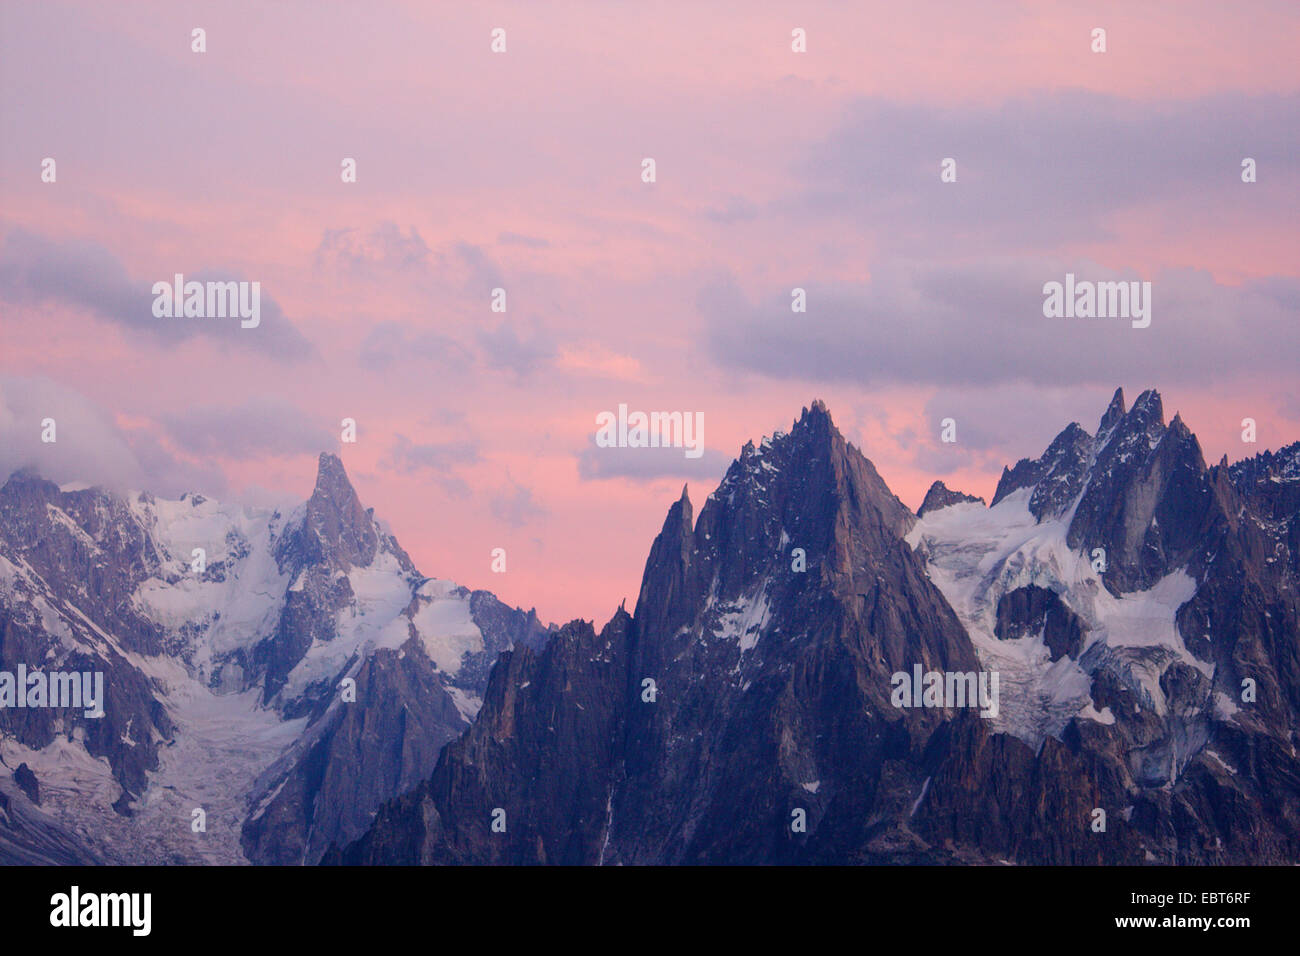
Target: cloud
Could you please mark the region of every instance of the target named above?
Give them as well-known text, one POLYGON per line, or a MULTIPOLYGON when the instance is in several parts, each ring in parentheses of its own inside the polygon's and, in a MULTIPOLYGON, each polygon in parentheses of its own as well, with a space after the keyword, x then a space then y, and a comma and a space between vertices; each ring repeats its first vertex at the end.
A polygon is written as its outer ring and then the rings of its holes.
MULTIPOLYGON (((957 442, 943 447, 979 453, 995 452, 1000 458, 1007 447, 1023 449, 1019 457, 1037 457, 1068 422, 1076 422, 1090 433, 1094 433, 1116 387, 1123 387, 1125 382, 1118 380, 1102 385, 1065 389, 1056 389, 1025 385, 1008 385, 989 388, 942 388, 926 402, 925 413, 929 436, 937 446, 941 420, 952 417, 957 427, 957 442)), ((1129 383, 1125 393, 1130 401, 1148 387, 1159 387, 1163 382, 1136 382, 1129 383)))
POLYGON ((459 241, 453 244, 453 251, 469 271, 466 280, 466 292, 472 295, 487 295, 492 289, 505 286, 505 281, 499 268, 487 253, 480 246, 463 241, 459 241))
POLYGON ((509 371, 522 378, 530 375, 551 363, 557 355, 557 347, 551 336, 535 322, 526 334, 521 335, 518 323, 508 320, 502 322, 493 328, 480 330, 477 337, 483 363, 489 367, 509 371))
POLYGON ((411 225, 404 233, 400 226, 390 221, 382 221, 367 232, 355 228, 325 229, 315 253, 316 268, 327 268, 358 275, 371 275, 383 271, 403 271, 427 268, 431 251, 415 227, 411 225))
POLYGON ((686 458, 683 449, 666 447, 652 448, 597 447, 592 435, 589 446, 577 455, 578 473, 583 481, 615 479, 626 479, 638 482, 647 482, 669 477, 719 481, 733 459, 721 452, 707 447, 699 458, 686 458))
POLYGON ((496 518, 513 527, 521 527, 547 514, 547 510, 535 501, 532 490, 518 483, 507 472, 506 479, 508 486, 495 492, 489 500, 490 511, 496 518))
POLYGON ((406 435, 397 434, 382 467, 407 475, 420 475, 430 478, 456 497, 467 497, 470 491, 468 484, 454 472, 462 466, 475 464, 481 460, 478 444, 469 440, 425 443, 412 442, 406 435))
POLYGON ((423 471, 448 472, 455 466, 477 463, 480 459, 478 447, 474 442, 459 441, 436 443, 415 443, 405 436, 398 434, 390 451, 388 466, 407 474, 423 471))
POLYGON ((105 487, 121 493, 133 489, 149 490, 172 499, 189 490, 220 496, 229 489, 224 474, 208 465, 198 466, 178 459, 146 430, 123 431, 99 406, 77 391, 45 378, 0 375, 0 483, 17 469, 30 467, 43 477, 60 484, 76 482, 105 487), (54 418, 56 442, 41 442, 42 420, 54 418))
MULTIPOLYGON (((178 457, 149 430, 141 429, 126 433, 131 448, 139 462, 143 477, 134 487, 148 490, 163 498, 177 499, 186 492, 200 492, 209 497, 222 498, 228 497, 232 491, 225 473, 208 458, 195 462, 178 457)), ((240 491, 240 501, 245 504, 265 504, 276 508, 291 497, 281 493, 274 497, 263 489, 255 487, 251 495, 248 487, 240 491)))
POLYGON ((561 347, 555 362, 556 369, 566 372, 583 374, 612 379, 623 382, 644 383, 650 381, 638 360, 633 357, 614 352, 594 343, 561 347))
POLYGON ((452 338, 424 329, 415 329, 398 322, 380 322, 368 332, 360 347, 358 359, 363 366, 380 372, 394 365, 409 361, 418 361, 426 365, 431 361, 444 369, 470 368, 476 361, 471 351, 452 338))
POLYGON ((239 281, 239 277, 224 273, 188 271, 178 266, 172 273, 143 281, 130 278, 121 262, 101 244, 83 240, 53 240, 20 228, 10 229, 0 251, 0 299, 20 306, 50 302, 86 311, 162 348, 201 336, 226 346, 250 349, 284 361, 300 360, 314 353, 314 349, 285 316, 279 305, 262 289, 260 293, 260 324, 255 328, 242 328, 238 318, 156 318, 152 311, 154 296, 151 289, 155 281, 171 282, 176 271, 185 275, 187 281, 239 281))
POLYGON ((1060 242, 1111 239, 1114 212, 1164 201, 1177 204, 1189 216, 1203 215, 1217 203, 1249 206, 1260 220, 1285 225, 1300 215, 1300 193, 1293 189, 1268 189, 1263 178, 1243 194, 1239 162, 1250 155, 1282 183, 1300 177, 1300 95, 1232 94, 1180 101, 1137 101, 1078 89, 1036 93, 987 105, 966 103, 945 107, 872 98, 855 102, 838 129, 810 147, 793 171, 805 185, 798 197, 780 205, 792 212, 871 223, 878 249, 886 255, 967 254, 978 241, 980 248, 1039 248, 1060 242), (940 161, 949 156, 957 161, 957 182, 940 182, 940 161))
POLYGON ((729 194, 721 203, 712 205, 704 208, 701 214, 704 218, 714 222, 725 224, 731 224, 750 221, 756 218, 760 211, 759 205, 743 197, 729 194))
MULTIPOLYGON (((1092 433, 1114 390, 1110 387, 1082 387, 1059 391, 1025 384, 984 388, 941 389, 924 404, 924 420, 918 427, 906 426, 892 433, 900 458, 908 461, 919 472, 941 478, 959 472, 996 472, 1022 458, 1037 458, 1067 424, 1073 420, 1092 433), (944 419, 953 419, 955 442, 942 442, 940 435, 944 419)), ((1133 397, 1140 393, 1139 389, 1125 392, 1133 397)))
POLYGON ((335 447, 338 437, 319 417, 311 416, 278 398, 268 397, 237 406, 223 407, 211 406, 160 414, 159 419, 170 439, 179 450, 192 455, 237 460, 252 460, 268 456, 279 457, 306 454, 312 455, 335 447))
POLYGON ((44 378, 29 378, 4 375, 0 377, 0 474, 5 478, 20 468, 31 467, 43 476, 58 483, 76 481, 122 489, 139 486, 143 473, 138 459, 113 420, 78 392, 44 378), (42 442, 43 420, 54 419, 56 442, 42 442))
POLYGON ((1113 386, 1118 381, 1205 385, 1241 376, 1277 375, 1293 381, 1297 359, 1295 330, 1300 319, 1300 280, 1279 276, 1227 287, 1197 269, 1166 270, 1153 277, 1151 327, 1135 330, 1127 319, 1054 319, 1043 317, 1043 283, 1063 280, 1067 270, 1093 281, 1140 279, 1135 273, 1120 273, 1085 262, 1066 264, 1035 260, 992 261, 981 265, 923 265, 894 259, 873 269, 870 282, 807 283, 807 313, 791 314, 789 289, 779 290, 752 304, 731 280, 710 283, 696 300, 705 320, 707 345, 713 360, 722 366, 749 370, 774 378, 879 385, 981 386, 1002 383, 1113 386))
POLYGON ((502 245, 515 245, 538 249, 547 248, 551 245, 547 239, 506 231, 498 234, 497 241, 502 245))

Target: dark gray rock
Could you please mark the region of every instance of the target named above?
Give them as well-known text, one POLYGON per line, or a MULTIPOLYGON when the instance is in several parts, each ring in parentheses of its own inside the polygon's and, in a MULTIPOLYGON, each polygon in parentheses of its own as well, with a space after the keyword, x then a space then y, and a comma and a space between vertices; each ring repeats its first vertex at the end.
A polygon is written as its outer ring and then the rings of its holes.
POLYGON ((1078 657, 1086 634, 1083 622, 1068 608, 1052 590, 1032 585, 1006 592, 999 601, 997 611, 996 636, 1003 641, 1041 634, 1053 660, 1057 660, 1064 656, 1078 657))
POLYGON ((14 781, 32 803, 39 806, 40 802, 40 792, 38 779, 35 774, 26 763, 20 763, 13 773, 14 781))

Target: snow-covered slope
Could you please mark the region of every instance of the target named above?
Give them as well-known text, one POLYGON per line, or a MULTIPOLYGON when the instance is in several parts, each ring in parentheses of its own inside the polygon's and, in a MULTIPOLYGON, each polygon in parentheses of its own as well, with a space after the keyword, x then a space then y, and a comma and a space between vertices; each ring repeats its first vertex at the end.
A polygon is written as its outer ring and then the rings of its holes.
POLYGON ((1004 471, 991 507, 965 501, 926 511, 906 539, 926 561, 927 572, 962 620, 985 668, 1001 673, 1002 708, 995 725, 1038 748, 1046 738, 1088 734, 1083 725, 1103 726, 1121 742, 1128 773, 1140 787, 1173 787, 1192 763, 1215 769, 1222 763, 1213 746, 1216 736, 1237 745, 1241 731, 1266 729, 1292 756, 1290 703, 1281 691, 1256 698, 1256 686, 1276 687, 1296 667, 1294 578, 1295 498, 1287 478, 1294 450, 1265 455, 1232 467, 1206 468, 1197 440, 1177 416, 1166 426, 1159 394, 1148 390, 1127 410, 1118 391, 1093 435, 1071 423, 1041 456, 1004 471))
POLYGON ((1028 510, 1031 489, 1023 488, 1007 496, 991 509, 970 501, 927 512, 905 539, 925 556, 929 574, 964 623, 985 669, 1001 673, 1001 709, 994 725, 1037 746, 1046 735, 1058 735, 1073 716, 1109 723, 1115 719, 1107 708, 1095 709, 1090 693, 1091 677, 1083 665, 1098 659, 1103 647, 1124 664, 1157 715, 1167 711, 1159 680, 1166 664, 1177 659, 1211 676, 1212 666, 1193 657, 1183 643, 1175 619, 1177 609, 1194 595, 1195 582, 1182 568, 1169 574, 1147 590, 1117 595, 1108 591, 1090 556, 1070 548, 1066 541, 1070 515, 1040 522, 1028 510), (1080 620, 1086 636, 1074 655, 1053 656, 1041 628, 1024 636, 1001 640, 997 634, 999 604, 1007 594, 1032 586, 1050 591, 1080 620))

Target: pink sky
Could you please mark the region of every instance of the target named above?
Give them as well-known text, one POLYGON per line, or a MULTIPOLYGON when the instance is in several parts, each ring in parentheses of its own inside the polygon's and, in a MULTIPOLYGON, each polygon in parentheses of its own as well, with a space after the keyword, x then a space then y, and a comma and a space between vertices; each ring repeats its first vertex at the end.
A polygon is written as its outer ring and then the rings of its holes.
POLYGON ((37 464, 51 475, 273 502, 310 493, 317 450, 339 450, 364 502, 386 520, 424 573, 487 589, 557 622, 580 616, 603 621, 624 597, 634 600, 648 547, 687 476, 588 478, 578 468, 603 409, 703 411, 710 467, 688 478, 697 509, 744 442, 786 427, 816 396, 910 507, 934 479, 988 498, 1003 464, 1037 454, 1071 418, 1093 430, 1113 388, 1160 387, 1169 417, 1179 409, 1213 461, 1300 439, 1296 336, 1300 9, 1290 3, 942 4, 70 4, 17 2, 0 9, 0 439, 35 428, 16 408, 58 407, 71 424, 37 464), (1039 286, 1072 268, 1152 279, 1157 303, 1151 336, 1116 323, 1044 355, 1036 371, 1011 359, 983 329, 1044 334, 1039 286), (256 329, 179 338, 150 315, 149 285, 178 273, 222 272, 257 282, 284 314, 256 329), (938 338, 955 365, 940 374, 920 341, 938 338), (789 289, 810 289, 808 314, 789 314, 789 289), (341 418, 358 420, 359 444, 337 445, 341 418), (938 420, 958 419, 958 445, 938 443, 938 420), (939 184, 942 157, 958 158, 958 183, 939 184), (1240 420, 1259 421, 1259 446, 1241 444, 1240 420), (1241 157, 1257 158, 1259 182, 1240 183, 1241 157), (507 548, 508 573, 489 573, 491 548, 507 548), (507 289, 509 312, 488 310, 493 286, 507 289), (491 28, 506 28, 508 53, 489 51, 491 28), (358 183, 340 182, 342 158, 357 158, 358 183), (656 158, 658 182, 640 182, 641 158, 656 158), (40 161, 56 158, 58 183, 40 182, 40 161), (790 51, 792 28, 807 29, 808 53, 790 51), (207 30, 207 53, 189 51, 194 26, 207 30), (1089 51, 1095 26, 1107 29, 1108 52, 1089 51))

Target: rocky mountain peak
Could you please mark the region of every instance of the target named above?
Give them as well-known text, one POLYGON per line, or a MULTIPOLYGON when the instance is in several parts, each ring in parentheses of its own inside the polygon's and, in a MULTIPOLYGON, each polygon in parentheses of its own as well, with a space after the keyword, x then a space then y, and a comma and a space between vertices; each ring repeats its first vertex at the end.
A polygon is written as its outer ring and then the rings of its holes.
POLYGON ((1039 522, 1069 516, 1068 544, 1083 550, 1105 549, 1109 570, 1106 582, 1118 592, 1146 587, 1192 557, 1194 539, 1210 518, 1213 495, 1205 479, 1206 467, 1198 441, 1178 415, 1166 426, 1161 395, 1154 389, 1145 390, 1126 412, 1122 388, 1117 390, 1100 421, 1095 439, 1074 422, 1059 434, 1039 459, 1023 459, 1012 468, 1004 469, 992 504, 996 505, 1014 491, 1031 487, 1028 509, 1039 522))
POLYGON ((1162 399, 1157 389, 1147 389, 1141 393, 1131 409, 1131 414, 1141 416, 1148 420, 1154 420, 1164 424, 1162 399))
MULTIPOLYGON (((1029 506, 1032 513, 1040 520, 1057 515, 1066 509, 1080 491, 1095 443, 1094 439, 1077 422, 1072 422, 1056 436, 1042 456, 1037 459, 1022 459, 1011 469, 1004 468, 992 502, 995 506, 1013 492, 1025 488, 1033 488, 1029 506)), ((1122 408, 1122 395, 1117 394, 1117 398, 1122 408)))
POLYGON ((340 457, 330 452, 321 452, 318 458, 318 470, 312 497, 335 497, 344 498, 355 494, 340 457))
POLYGON ((1266 451, 1229 465, 1225 456, 1219 467, 1234 489, 1271 519, 1288 522, 1290 537, 1300 547, 1300 518, 1293 517, 1300 509, 1300 441, 1275 451, 1266 451))
POLYGON ((1098 433, 1099 437, 1110 432, 1113 428, 1126 414, 1125 398, 1122 388, 1117 388, 1099 424, 1098 433))
POLYGON ((373 561, 379 542, 372 511, 364 508, 347 475, 341 460, 331 453, 321 453, 315 486, 306 508, 306 528, 309 538, 314 534, 321 544, 325 554, 331 555, 345 566, 367 566, 373 561))
POLYGON ((1296 442, 1275 451, 1265 451, 1247 459, 1243 459, 1228 466, 1225 454, 1222 464, 1227 467, 1233 484, 1244 490, 1252 485, 1263 482, 1288 483, 1300 481, 1300 442, 1296 442))
POLYGON ((1161 396, 1151 388, 1140 395, 1130 410, 1098 440, 1084 490, 1076 505, 1066 539, 1070 546, 1090 552, 1102 547, 1107 555, 1106 585, 1117 593, 1145 588, 1193 558, 1215 510, 1215 496, 1206 478, 1206 466, 1198 441, 1178 416, 1166 426, 1161 396))
POLYGON ((797 441, 815 442, 820 441, 827 442, 834 437, 841 437, 824 402, 817 398, 806 407, 802 408, 799 416, 786 436, 797 441))
POLYGON ((722 589, 739 588, 774 564, 789 563, 789 548, 802 547, 810 558, 814 555, 826 555, 817 561, 823 571, 854 566, 861 563, 852 553, 877 551, 908 532, 917 518, 894 496, 869 460, 838 432, 824 403, 816 400, 800 416, 789 432, 778 432, 735 460, 700 512, 691 548, 708 567, 725 567, 728 578, 722 589))
POLYGON ((949 489, 942 480, 936 480, 931 486, 917 512, 917 517, 922 517, 929 512, 938 510, 958 503, 973 502, 985 503, 983 498, 949 489))
MULTIPOLYGON (((1140 863, 1294 859, 1297 823, 1253 794, 1275 791, 1294 804, 1297 789, 1292 737, 1296 678, 1295 519, 1300 472, 1300 450, 1233 465, 1235 483, 1272 502, 1273 517, 1256 526, 1252 504, 1230 487, 1226 468, 1207 481, 1198 443, 1178 417, 1166 429, 1158 394, 1146 391, 1130 409, 1117 391, 1095 439, 1074 423, 1038 458, 1014 469, 1025 500, 1057 520, 1035 526, 1009 506, 997 519, 953 514, 915 525, 917 540, 896 538, 896 503, 868 461, 836 432, 822 406, 806 409, 791 432, 744 448, 694 522, 686 493, 671 508, 652 550, 635 615, 620 612, 599 634, 585 621, 569 625, 538 654, 527 648, 504 655, 494 670, 479 718, 442 756, 431 778, 380 811, 366 836, 328 859, 345 863, 566 863, 570 864, 974 862, 1140 863), (897 676, 926 671, 1001 675, 1001 715, 898 706, 889 694, 897 676), (1073 550, 1105 548, 1102 596, 1090 566, 1058 560, 1068 520, 1073 550), (1084 822, 1096 805, 1134 809, 1116 817, 1115 840, 1097 841, 1084 822), (506 834, 488 834, 483 808, 500 806, 523 823, 506 834), (1241 706, 1235 696, 1245 675, 1258 679, 1260 703, 1241 706), (802 810, 808 834, 791 836, 790 815, 802 810), (1168 839, 1175 824, 1191 838, 1168 839)), ((927 499, 963 497, 936 481, 927 499)))
POLYGON ((298 526, 288 531, 280 540, 276 549, 276 558, 285 573, 308 567, 346 572, 354 568, 371 566, 380 550, 392 553, 404 570, 412 574, 417 573, 410 559, 393 538, 382 530, 374 517, 374 510, 363 506, 338 456, 327 452, 319 456, 318 470, 313 492, 299 513, 301 517, 298 526))

